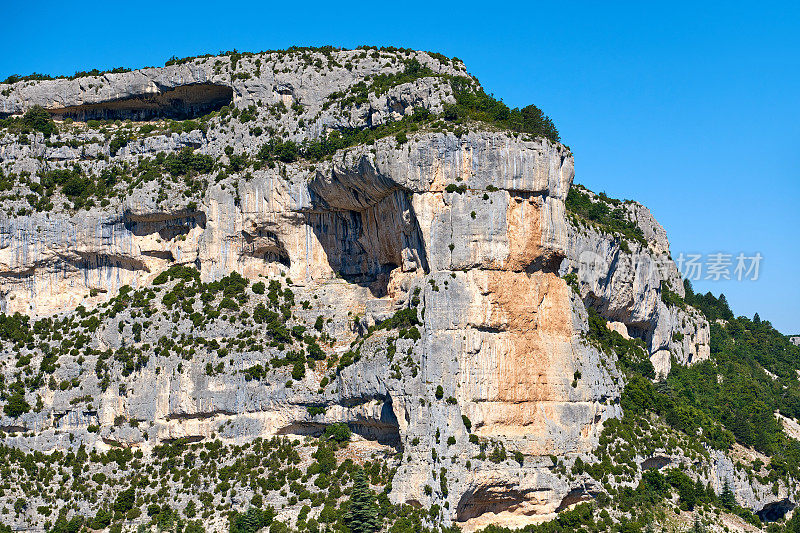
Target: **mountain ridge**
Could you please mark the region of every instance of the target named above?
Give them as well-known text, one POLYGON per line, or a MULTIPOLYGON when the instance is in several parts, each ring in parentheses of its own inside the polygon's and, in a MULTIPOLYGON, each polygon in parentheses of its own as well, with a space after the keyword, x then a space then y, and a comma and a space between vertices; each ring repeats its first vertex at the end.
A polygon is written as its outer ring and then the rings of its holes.
MULTIPOLYGON (((379 492, 385 526, 428 528, 533 527, 544 520, 585 515, 586 502, 628 497, 631 487, 664 482, 679 492, 680 506, 692 511, 683 486, 700 478, 710 506, 726 486, 735 490, 739 514, 760 525, 752 511, 782 515, 794 505, 796 490, 789 480, 750 474, 727 454, 733 444, 721 423, 700 414, 699 430, 669 420, 686 407, 652 388, 689 369, 706 368, 714 350, 714 324, 692 305, 719 306, 691 293, 671 259, 666 233, 645 207, 573 186, 574 160, 550 119, 534 106, 513 110, 485 93, 459 62, 436 54, 399 49, 304 50, 197 57, 159 68, 49 80, 18 80, 0 92, 4 118, 0 123, 0 288, 4 457, 27 453, 26 464, 66 460, 81 477, 73 492, 95 491, 107 504, 98 511, 93 500, 46 490, 35 496, 21 484, 5 486, 13 527, 50 531, 85 516, 88 527, 191 527, 234 530, 239 512, 264 526, 314 530, 350 528, 343 490, 365 470, 379 492), (631 419, 659 428, 644 447, 615 462, 611 481, 606 459, 628 445, 631 419), (118 483, 133 491, 133 502, 117 505, 118 483), (691 467, 694 476, 658 475, 691 467)), ((646 518, 605 503, 608 529, 646 518)), ((50 478, 65 483, 65 472, 41 466, 50 478)))

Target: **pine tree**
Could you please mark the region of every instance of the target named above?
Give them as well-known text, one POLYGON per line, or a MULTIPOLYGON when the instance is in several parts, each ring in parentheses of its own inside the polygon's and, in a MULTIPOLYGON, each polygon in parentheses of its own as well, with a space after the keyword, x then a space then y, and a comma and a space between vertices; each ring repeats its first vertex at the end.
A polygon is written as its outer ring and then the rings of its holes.
POLYGON ((724 483, 722 492, 720 494, 720 502, 723 507, 729 510, 733 509, 736 505, 735 495, 732 490, 730 486, 729 481, 726 479, 724 483))
POLYGON ((732 312, 730 308, 724 293, 721 293, 719 299, 718 298, 719 305, 721 309, 721 318, 728 320, 732 320, 734 317, 732 312))
POLYGON ((243 528, 246 533, 254 533, 260 529, 261 523, 261 519, 260 514, 256 508, 250 508, 244 516, 243 528))
POLYGON ((231 520, 230 533, 254 533, 271 524, 274 516, 274 510, 270 507, 263 511, 256 507, 250 507, 246 513, 235 513, 231 520))
POLYGON ((694 524, 693 529, 692 528, 693 533, 703 533, 705 530, 698 516, 695 516, 694 524))
POLYGON ((367 483, 366 477, 363 471, 360 469, 355 472, 353 486, 350 499, 350 509, 345 517, 345 521, 351 532, 352 533, 373 533, 380 528, 380 521, 374 495, 367 483))

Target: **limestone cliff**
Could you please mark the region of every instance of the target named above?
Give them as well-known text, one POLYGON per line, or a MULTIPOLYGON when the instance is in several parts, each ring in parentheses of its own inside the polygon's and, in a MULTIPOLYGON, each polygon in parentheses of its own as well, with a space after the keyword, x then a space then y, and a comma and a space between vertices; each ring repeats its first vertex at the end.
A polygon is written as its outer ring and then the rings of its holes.
MULTIPOLYGON (((538 521, 601 490, 594 480, 571 476, 552 462, 590 456, 607 419, 621 416, 619 401, 624 382, 614 358, 587 341, 587 307, 594 309, 625 337, 642 339, 657 372, 668 373, 672 359, 685 365, 708 357, 709 325, 695 310, 668 305, 661 296, 665 285, 682 296, 683 288, 663 231, 644 206, 629 204, 629 217, 642 230, 643 240, 626 247, 618 236, 569 216, 564 205, 575 174, 572 153, 561 144, 476 123, 456 129, 423 123, 406 136, 390 135, 312 161, 278 157, 253 166, 270 135, 285 141, 313 142, 334 131, 377 127, 427 111, 436 115, 455 100, 448 78, 459 77, 477 85, 460 64, 421 52, 390 53, 339 51, 200 58, 168 67, 74 79, 15 83, 1 93, 0 109, 10 117, 41 105, 58 120, 60 132, 54 137, 0 133, 0 169, 19 179, 0 200, 0 309, 38 319, 101 314, 98 324, 77 327, 88 350, 64 349, 52 374, 58 386, 28 390, 25 399, 39 410, 1 419, 5 443, 28 451, 67 448, 79 442, 102 449, 122 445, 149 451, 153 445, 183 437, 198 442, 217 436, 237 443, 260 436, 314 434, 332 422, 347 422, 358 434, 399 451, 390 499, 427 507, 440 505, 443 520, 472 528, 491 523, 516 526, 538 521), (288 350, 252 319, 267 297, 254 293, 236 305, 237 320, 192 318, 204 309, 200 301, 191 302, 183 315, 150 289, 175 264, 195 267, 206 284, 236 272, 252 282, 276 280, 304 305, 283 316, 288 327, 319 325, 325 356, 293 383, 288 368, 268 366, 288 350), (49 210, 32 209, 27 193, 41 187, 50 172, 78 168, 81 175, 121 176, 103 201, 83 203, 55 188, 49 210), (199 181, 167 174, 151 180, 141 166, 190 152, 214 158, 214 171, 201 171, 199 181), (428 70, 409 81, 361 93, 357 83, 398 74, 411 59, 428 70), (383 329, 384 321, 406 308, 418 315, 417 335, 383 329), (169 340, 204 337, 189 357, 163 348, 169 340), (125 353, 133 347, 140 356, 132 371, 101 353, 125 353), (130 289, 148 296, 145 304, 112 311, 130 289), (171 131, 169 119, 207 117, 194 129, 171 131), (259 341, 220 350, 209 345, 242 338, 250 330, 259 341), (484 450, 506 450, 513 458, 489 459, 484 450), (445 469, 450 490, 433 489, 445 469), (246 373, 259 364, 264 375, 246 373), (574 288, 564 278, 577 273, 574 288)), ((46 355, 33 344, 3 344, 3 370, 9 383, 21 357, 44 366, 46 355)), ((762 505, 772 496, 759 492, 752 505, 762 505)))

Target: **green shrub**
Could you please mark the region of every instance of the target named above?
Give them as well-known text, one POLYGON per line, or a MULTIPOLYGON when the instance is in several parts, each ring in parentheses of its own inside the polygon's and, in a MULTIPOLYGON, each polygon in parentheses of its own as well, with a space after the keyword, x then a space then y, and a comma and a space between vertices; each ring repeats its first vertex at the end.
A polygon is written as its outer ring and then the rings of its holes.
POLYGON ((552 120, 548 117, 536 105, 530 105, 521 109, 517 108, 511 109, 502 102, 487 94, 481 88, 473 86, 472 82, 466 78, 460 77, 453 77, 449 79, 456 99, 456 104, 444 106, 443 118, 450 121, 459 121, 468 119, 486 122, 521 133, 528 133, 538 137, 543 137, 555 142, 560 142, 560 135, 552 120))
POLYGON ((375 498, 374 494, 370 489, 365 475, 362 469, 357 469, 355 475, 349 502, 349 509, 345 515, 344 519, 350 532, 353 533, 375 533, 380 528, 381 522, 379 515, 379 510, 375 502, 375 498))
POLYGON ((57 132, 57 129, 55 123, 49 113, 42 107, 38 105, 35 105, 22 116, 22 124, 26 127, 42 133, 47 137, 48 137, 57 132))
POLYGON ((340 443, 349 441, 351 436, 351 432, 347 424, 343 423, 334 423, 326 426, 325 430, 322 436, 323 440, 330 440, 340 443))
POLYGON ((177 154, 170 154, 164 160, 163 166, 168 172, 174 176, 179 176, 201 174, 206 174, 212 171, 214 166, 214 157, 202 154, 195 154, 193 149, 188 147, 183 149, 177 154))
POLYGON ((273 522, 276 513, 273 508, 269 506, 263 510, 257 507, 251 507, 244 513, 233 511, 230 518, 230 524, 229 529, 230 533, 255 533, 263 528, 270 526, 273 522))
POLYGON ((623 368, 650 378, 655 378, 655 372, 643 343, 640 339, 627 339, 619 333, 608 328, 605 319, 591 307, 587 308, 588 315, 589 330, 587 336, 590 342, 604 352, 608 354, 615 353, 623 368))
POLYGON ((113 510, 117 513, 125 513, 134 507, 135 503, 135 489, 132 487, 119 493, 113 505, 113 510))
POLYGON ((25 413, 29 412, 31 408, 25 399, 24 394, 20 391, 16 391, 10 396, 8 398, 4 407, 4 411, 6 415, 12 418, 16 418, 25 413))
MULTIPOLYGON (((574 184, 569 190, 565 204, 568 212, 581 218, 597 224, 607 232, 618 234, 647 246, 647 242, 641 229, 636 223, 628 219, 621 201, 609 197, 603 193, 599 193, 593 200, 586 190, 578 184, 574 184)), ((620 246, 626 248, 622 250, 630 254, 630 249, 622 238, 620 246)))
POLYGON ((309 415, 311 416, 324 415, 327 409, 325 406, 315 406, 311 405, 313 406, 307 406, 306 408, 309 415))
POLYGON ((686 302, 676 293, 671 290, 671 287, 668 281, 662 281, 660 289, 661 291, 661 299, 666 305, 671 306, 677 307, 682 309, 686 309, 686 302))
POLYGON ((305 369, 305 365, 303 361, 299 361, 294 363, 292 371, 292 378, 297 381, 298 381, 304 378, 306 373, 305 369))

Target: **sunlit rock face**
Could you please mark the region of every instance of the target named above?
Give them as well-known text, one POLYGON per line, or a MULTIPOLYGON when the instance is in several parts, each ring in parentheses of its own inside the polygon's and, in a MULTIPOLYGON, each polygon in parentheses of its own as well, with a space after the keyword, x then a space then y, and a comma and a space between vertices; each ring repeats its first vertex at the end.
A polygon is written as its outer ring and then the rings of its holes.
MULTIPOLYGON (((668 250, 665 233, 642 206, 631 208, 649 243, 625 253, 615 238, 569 222, 564 204, 574 176, 573 154, 562 144, 475 126, 462 133, 422 130, 403 140, 390 136, 339 151, 323 161, 284 163, 205 177, 201 191, 186 195, 180 180, 143 180, 107 203, 76 211, 59 202, 52 211, 18 214, 25 203, 10 203, 0 214, 0 310, 40 317, 72 313, 79 305, 91 310, 129 286, 142 289, 173 264, 193 265, 206 283, 236 271, 250 280, 291 279, 296 301, 311 301, 312 310, 297 312, 311 323, 321 313, 338 355, 360 340, 361 359, 339 372, 331 386, 319 387, 326 369, 314 368, 290 389, 283 369, 262 380, 245 380, 240 370, 275 355, 275 348, 246 354, 218 373, 208 374, 205 361, 167 357, 125 376, 114 370, 111 386, 102 390, 94 373, 66 363, 55 372, 59 380, 78 379, 79 389, 46 391, 41 411, 0 423, 15 430, 4 441, 20 448, 48 450, 82 442, 92 446, 125 445, 148 450, 156 443, 178 439, 251 439, 259 436, 318 434, 326 424, 344 420, 360 435, 402 451, 390 495, 393 501, 446 508, 445 518, 470 530, 491 523, 516 527, 540 521, 599 490, 590 479, 575 480, 554 471, 551 458, 585 457, 596 445, 605 420, 622 415, 618 400, 624 383, 614 359, 587 343, 587 305, 597 309, 620 333, 644 339, 658 373, 668 372, 671 356, 684 365, 708 357, 708 325, 695 311, 668 308, 659 297, 663 280, 682 293, 675 264, 668 260, 665 271, 649 267, 668 250), (416 308, 420 320, 418 340, 367 329, 409 305, 416 308), (507 455, 503 460, 480 458, 470 433, 507 455), (449 492, 425 491, 443 467, 448 470, 449 492), (96 399, 90 411, 73 406, 79 395, 96 399), (118 416, 140 421, 138 428, 115 428, 118 416), (386 354, 390 342, 396 342, 398 366, 386 354), (577 273, 577 293, 562 277, 577 273), (311 414, 307 406, 324 406, 323 414, 311 414), (453 445, 438 434, 457 437, 453 445)), ((256 157, 269 127, 300 143, 334 129, 370 127, 410 115, 421 107, 436 113, 455 101, 449 85, 432 76, 394 87, 360 105, 326 106, 328 99, 369 75, 403 67, 342 50, 337 63, 353 62, 353 69, 305 67, 298 58, 241 60, 237 78, 210 57, 164 68, 67 80, 15 84, 0 99, 4 113, 17 114, 40 104, 58 118, 144 120, 193 117, 226 106, 235 110, 284 108, 279 114, 259 112, 249 121, 214 118, 205 128, 157 135, 135 135, 111 154, 112 137, 80 125, 61 134, 62 144, 48 142, 40 135, 26 145, 9 136, 0 137, 0 160, 6 172, 28 172, 35 177, 52 168, 78 165, 92 173, 190 149, 228 165, 233 153, 256 157)), ((116 350, 132 342, 125 314, 96 330, 88 342, 98 350, 116 350)), ((192 334, 191 326, 163 319, 139 343, 155 347, 160 339, 192 334)), ((425 53, 412 54, 439 75, 467 76, 463 65, 443 64, 425 53)), ((219 340, 241 334, 241 325, 223 322, 205 335, 219 340)))

